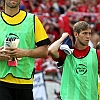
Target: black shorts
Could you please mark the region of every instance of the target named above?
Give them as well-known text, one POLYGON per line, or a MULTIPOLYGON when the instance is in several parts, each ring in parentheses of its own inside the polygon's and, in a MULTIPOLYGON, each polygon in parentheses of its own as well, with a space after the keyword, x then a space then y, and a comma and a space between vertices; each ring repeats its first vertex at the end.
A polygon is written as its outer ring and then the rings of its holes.
POLYGON ((14 88, 10 87, 6 87, 2 85, 0 85, 0 100, 35 100, 33 98, 33 94, 32 89, 22 89, 16 88, 12 87, 14 88))

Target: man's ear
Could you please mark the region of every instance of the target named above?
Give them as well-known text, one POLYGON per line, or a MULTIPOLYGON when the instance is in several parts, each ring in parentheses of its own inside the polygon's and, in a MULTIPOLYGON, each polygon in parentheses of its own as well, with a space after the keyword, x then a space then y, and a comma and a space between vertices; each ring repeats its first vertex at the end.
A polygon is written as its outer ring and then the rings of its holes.
POLYGON ((78 33, 76 32, 74 32, 74 37, 77 38, 78 37, 78 33))

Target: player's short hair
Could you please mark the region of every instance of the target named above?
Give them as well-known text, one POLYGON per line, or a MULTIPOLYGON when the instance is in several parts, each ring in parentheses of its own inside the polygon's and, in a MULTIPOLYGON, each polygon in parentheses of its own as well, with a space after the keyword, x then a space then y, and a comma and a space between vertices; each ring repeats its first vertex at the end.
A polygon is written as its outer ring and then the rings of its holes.
POLYGON ((78 21, 80 22, 75 23, 73 27, 73 31, 78 33, 78 34, 82 31, 86 30, 86 29, 90 28, 90 26, 87 22, 83 21, 78 21))

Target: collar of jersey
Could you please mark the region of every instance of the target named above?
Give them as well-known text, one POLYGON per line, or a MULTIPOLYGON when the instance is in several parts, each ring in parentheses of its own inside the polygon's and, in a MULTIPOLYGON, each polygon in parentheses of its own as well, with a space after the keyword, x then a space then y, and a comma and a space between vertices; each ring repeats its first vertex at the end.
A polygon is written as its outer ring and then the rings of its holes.
POLYGON ((7 15, 5 12, 2 12, 1 15, 4 21, 8 24, 15 25, 20 23, 23 22, 23 21, 25 18, 27 14, 25 11, 20 10, 16 15, 12 16, 7 15))

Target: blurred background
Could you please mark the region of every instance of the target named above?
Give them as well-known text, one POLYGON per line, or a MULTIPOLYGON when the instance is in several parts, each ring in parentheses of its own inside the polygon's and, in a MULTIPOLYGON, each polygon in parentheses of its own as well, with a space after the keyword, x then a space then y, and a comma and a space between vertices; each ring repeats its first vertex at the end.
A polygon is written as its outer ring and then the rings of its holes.
MULTIPOLYGON (((91 39, 89 42, 89 46, 96 48, 97 43, 100 42, 100 0, 20 0, 21 3, 20 8, 21 9, 34 14, 38 16, 46 31, 52 43, 61 37, 62 33, 64 32, 68 32, 71 37, 73 43, 74 45, 73 29, 72 29, 74 24, 78 21, 84 20, 90 24, 92 30, 92 34, 91 39)), ((57 66, 57 62, 53 61, 51 57, 49 56, 45 57, 47 58, 40 58, 35 60, 35 68, 36 68, 35 72, 38 73, 42 72, 42 77, 44 81, 43 85, 45 89, 45 93, 47 98, 45 100, 61 100, 60 99, 59 93, 60 89, 60 85, 62 70, 62 68, 58 69, 57 66)), ((0 11, 4 11, 3 10, 2 0, 0 0, 0 11)), ((43 98, 37 99, 35 97, 35 100, 44 100, 44 99, 43 98)), ((100 84, 98 81, 99 85, 99 96, 100 94, 100 84)), ((42 89, 41 92, 42 94, 42 89)), ((99 99, 100 100, 100 96, 99 99)), ((99 80, 100 82, 100 79, 99 80)), ((37 94, 38 96, 38 93, 37 94)))

